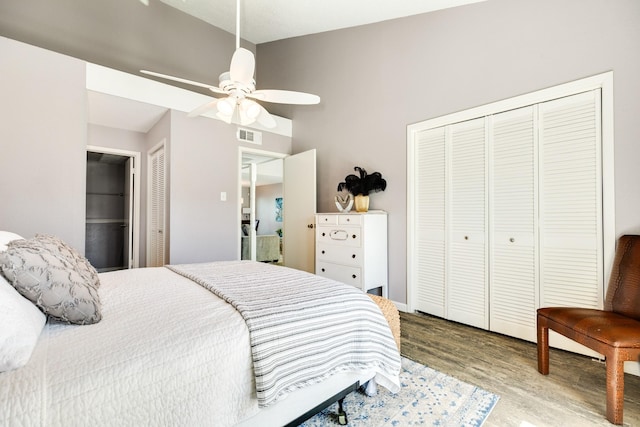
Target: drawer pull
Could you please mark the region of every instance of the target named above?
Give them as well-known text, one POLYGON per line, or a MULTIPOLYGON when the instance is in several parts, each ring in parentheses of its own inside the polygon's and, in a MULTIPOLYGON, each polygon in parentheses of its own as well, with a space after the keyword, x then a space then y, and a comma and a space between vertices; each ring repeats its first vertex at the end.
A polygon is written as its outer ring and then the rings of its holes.
POLYGON ((324 238, 326 235, 326 233, 323 232, 322 235, 324 238))
POLYGON ((356 279, 356 275, 354 273, 352 276, 353 279, 356 279))
POLYGON ((356 239, 357 237, 354 233, 352 236, 353 239, 356 239))
POLYGON ((342 230, 332 230, 330 233, 330 238, 333 240, 345 240, 348 238, 348 234, 346 231, 342 230))
POLYGON ((512 243, 516 241, 515 240, 513 237, 508 240, 512 243))
POLYGON ((464 239, 467 240, 470 238, 468 236, 464 236, 464 239))
POLYGON ((324 272, 325 272, 325 268, 322 268, 321 271, 324 272))
POLYGON ((321 253, 324 254, 325 254, 325 250, 322 250, 321 253))
POLYGON ((352 254, 352 258, 355 259, 356 258, 356 254, 352 254))

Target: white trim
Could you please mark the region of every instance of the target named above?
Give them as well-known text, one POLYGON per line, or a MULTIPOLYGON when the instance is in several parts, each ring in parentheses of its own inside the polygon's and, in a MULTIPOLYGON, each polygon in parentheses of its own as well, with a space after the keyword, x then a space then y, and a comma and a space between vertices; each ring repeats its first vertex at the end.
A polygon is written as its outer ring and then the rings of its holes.
POLYGON ((407 313, 408 311, 409 313, 408 308, 406 304, 395 301, 392 300, 392 302, 396 307, 399 311, 407 313))
MULTIPOLYGON (((116 155, 132 158, 134 161, 134 174, 139 177, 134 180, 134 191, 132 203, 133 205, 133 226, 132 235, 134 236, 133 247, 133 268, 139 268, 140 246, 141 231, 140 228, 140 201, 141 189, 140 185, 141 177, 141 152, 133 151, 90 145, 86 145, 86 152, 92 152, 116 155)), ((87 221, 85 217, 85 222, 87 221)))
POLYGON ((413 198, 415 190, 414 182, 416 173, 414 157, 416 134, 421 131, 442 126, 532 105, 596 89, 601 89, 602 105, 602 201, 602 214, 604 269, 604 285, 603 294, 605 294, 615 254, 616 235, 615 228, 615 193, 614 170, 614 133, 613 70, 604 73, 507 99, 411 124, 407 126, 407 305, 410 311, 414 311, 414 290, 411 285, 415 280, 415 267, 412 260, 412 255, 415 251, 415 232, 413 228, 415 204, 413 198))
POLYGON ((615 145, 614 130, 613 72, 602 74, 601 89, 601 109, 602 119, 601 123, 602 151, 602 177, 603 189, 602 187, 603 221, 602 225, 603 239, 604 271, 605 295, 611 272, 615 255, 615 247, 617 238, 615 228, 615 178, 614 167, 615 163, 614 154, 615 145))

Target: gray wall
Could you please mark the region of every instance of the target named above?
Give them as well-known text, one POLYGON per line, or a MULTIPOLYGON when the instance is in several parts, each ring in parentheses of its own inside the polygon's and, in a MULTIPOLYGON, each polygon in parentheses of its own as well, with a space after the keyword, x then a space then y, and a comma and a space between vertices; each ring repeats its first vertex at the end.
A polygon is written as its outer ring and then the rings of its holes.
MULTIPOLYGON (((112 0, 104 1, 88 0, 23 0, 19 1, 0 1, 0 35, 91 62, 138 75, 141 68, 198 81, 217 84, 219 74, 228 69, 231 57, 235 49, 235 36, 155 0, 149 1, 149 6, 144 6, 139 0, 112 0)), ((242 47, 255 51, 254 44, 242 41, 242 47)), ((182 86, 193 91, 193 86, 182 86)), ((199 89, 202 93, 207 93, 207 89, 199 89)))
MULTIPOLYGON (((147 151, 165 138, 168 169, 169 262, 174 263, 236 259, 239 252, 239 143, 235 136, 236 127, 205 117, 187 118, 185 113, 169 110, 145 136, 117 129, 88 125, 84 62, 9 39, 0 37, 0 58, 7 61, 0 87, 4 96, 0 100, 0 113, 5 120, 0 128, 1 153, 0 160, 0 196, 5 202, 0 212, 0 228, 28 236, 38 233, 56 234, 84 253, 85 227, 86 150, 88 144, 141 151, 145 164, 147 151), (227 192, 227 202, 220 202, 221 191, 227 192)), ((264 132, 262 149, 281 153, 291 153, 291 138, 264 132)), ((141 225, 144 229, 146 214, 146 175, 144 167, 142 173, 141 225)), ((145 253, 143 245, 140 264, 145 265, 145 253)))
POLYGON ((283 196, 283 184, 277 184, 263 185, 256 187, 256 218, 260 220, 258 231, 258 235, 271 234, 276 234, 276 229, 283 229, 283 222, 276 222, 276 213, 275 198, 283 196))
POLYGON ((640 128, 637 123, 640 109, 640 2, 636 0, 491 0, 472 5, 355 28, 290 39, 259 45, 257 58, 261 86, 314 92, 323 98, 319 106, 276 109, 272 111, 288 114, 294 121, 294 153, 317 147, 318 171, 318 211, 336 211, 333 202, 336 186, 355 165, 381 172, 388 182, 387 191, 371 195, 371 208, 389 211, 390 297, 397 302, 406 302, 406 125, 608 71, 614 70, 616 223, 616 234, 640 232, 640 192, 637 188, 640 177, 637 161, 640 156, 640 128))
MULTIPOLYGON (((240 231, 239 166, 240 162, 238 143, 235 135, 236 127, 230 126, 223 122, 204 118, 187 118, 186 114, 173 111, 171 125, 170 174, 170 209, 171 263, 201 262, 217 260, 237 260, 240 231), (221 201, 220 192, 226 192, 227 200, 221 201)), ((264 133, 261 149, 282 153, 290 153, 291 147, 290 138, 264 133)))
POLYGON ((85 64, 81 61, 38 49, 26 55, 24 49, 26 45, 0 37, 0 201, 0 229, 14 232, 28 238, 37 233, 45 233, 59 236, 84 254, 85 238, 86 141, 87 135, 86 117, 87 105, 85 82, 85 64))
MULTIPOLYGON (((273 42, 257 47, 257 64, 260 87, 274 87, 316 93, 322 97, 321 105, 300 107, 270 106, 270 110, 294 119, 294 153, 317 147, 318 171, 318 210, 334 212, 333 197, 337 183, 356 165, 381 172, 388 182, 388 190, 372 195, 371 208, 389 211, 390 295, 397 302, 406 302, 406 125, 431 118, 607 71, 614 70, 615 120, 616 233, 640 232, 640 194, 637 190, 640 171, 635 165, 639 153, 640 129, 635 122, 640 110, 640 3, 636 0, 490 0, 477 4, 355 28, 273 42)), ((132 73, 143 67, 202 81, 216 81, 219 70, 226 70, 235 45, 233 35, 153 1, 148 8, 133 0, 89 1, 70 0, 0 1, 0 34, 132 73)), ((60 232, 83 248, 83 197, 73 195, 84 191, 67 187, 81 184, 67 175, 84 173, 83 150, 78 150, 81 129, 67 118, 85 115, 75 75, 85 72, 71 60, 56 59, 37 70, 20 58, 14 58, 11 71, 3 71, 1 113, 9 126, 0 129, 3 154, 0 165, 12 172, 24 172, 15 164, 39 164, 58 158, 74 164, 61 172, 51 164, 36 172, 63 173, 61 177, 43 184, 49 191, 34 190, 42 182, 34 176, 26 178, 32 198, 2 182, 0 189, 20 206, 0 211, 0 225, 7 222, 16 232, 28 233, 37 228, 60 232), (38 213, 43 201, 49 209, 62 182, 65 206, 52 209, 53 215, 38 213), (42 100, 53 102, 38 116, 43 125, 31 130, 33 106, 42 100), (43 154, 34 158, 27 142, 55 140, 56 146, 43 146, 43 154), (23 75, 33 77, 18 90, 13 78, 23 75), (4 151, 9 150, 17 161, 5 160, 4 151), (27 210, 35 217, 24 217, 27 210)), ((8 61, 3 47, 0 61, 8 61)))

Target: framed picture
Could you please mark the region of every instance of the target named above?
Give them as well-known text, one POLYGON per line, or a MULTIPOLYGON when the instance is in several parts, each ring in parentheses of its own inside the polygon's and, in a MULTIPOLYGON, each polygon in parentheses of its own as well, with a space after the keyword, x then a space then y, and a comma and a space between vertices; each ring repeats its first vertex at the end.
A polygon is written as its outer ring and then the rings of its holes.
POLYGON ((283 201, 282 197, 279 197, 275 198, 275 208, 276 206, 275 215, 276 213, 275 221, 278 222, 282 222, 282 207, 283 201))

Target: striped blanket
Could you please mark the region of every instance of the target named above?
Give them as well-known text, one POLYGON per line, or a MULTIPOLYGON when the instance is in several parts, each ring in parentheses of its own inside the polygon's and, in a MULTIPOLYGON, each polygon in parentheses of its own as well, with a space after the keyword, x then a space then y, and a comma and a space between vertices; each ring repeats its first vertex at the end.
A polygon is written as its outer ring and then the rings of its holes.
POLYGON ((390 329, 378 306, 366 295, 354 287, 294 269, 247 261, 227 261, 223 262, 166 266, 172 270, 198 283, 229 303, 241 313, 249 329, 256 383, 257 398, 260 406, 268 406, 292 391, 320 381, 340 372, 353 371, 374 372, 376 383, 394 392, 399 391, 400 356, 390 329))

